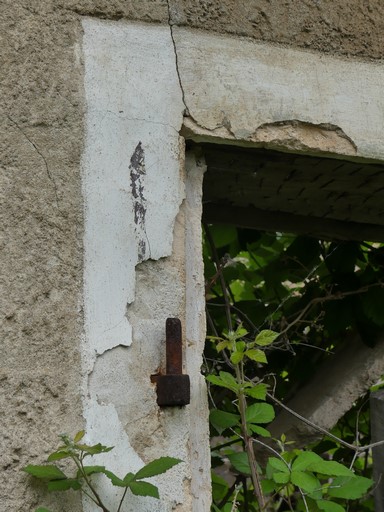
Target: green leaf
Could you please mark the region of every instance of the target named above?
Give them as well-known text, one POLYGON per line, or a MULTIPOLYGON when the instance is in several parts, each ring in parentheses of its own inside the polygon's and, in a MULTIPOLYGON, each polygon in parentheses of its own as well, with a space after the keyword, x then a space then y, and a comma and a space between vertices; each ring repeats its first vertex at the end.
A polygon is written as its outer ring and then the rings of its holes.
POLYGON ((253 387, 244 389, 244 393, 249 396, 253 398, 261 400, 265 400, 268 386, 265 384, 258 384, 254 386, 253 387))
POLYGON ((266 346, 272 344, 276 339, 279 335, 279 333, 277 333, 271 330, 263 330, 259 332, 255 339, 255 343, 260 346, 266 346))
POLYGON ((183 461, 179 459, 170 457, 162 457, 152 461, 146 465, 135 474, 135 480, 139 480, 144 478, 148 478, 154 476, 164 473, 171 468, 176 465, 183 461))
POLYGON ((328 489, 328 494, 333 497, 347 499, 358 499, 365 495, 370 487, 373 485, 373 481, 368 478, 356 476, 352 477, 339 477, 335 478, 331 484, 328 489))
POLYGON ((82 451, 87 453, 89 455, 94 455, 111 451, 114 447, 109 447, 105 446, 100 443, 91 446, 87 445, 76 445, 77 448, 82 451))
POLYGON ((147 496, 148 496, 159 499, 159 495, 158 488, 152 484, 147 482, 139 481, 131 481, 129 485, 130 490, 131 490, 134 495, 147 496))
POLYGON ((261 482, 261 486, 264 494, 269 494, 273 492, 274 492, 275 488, 276 488, 275 483, 272 479, 263 479, 261 482))
POLYGON ((241 362, 244 356, 244 353, 242 352, 233 352, 230 357, 230 359, 233 364, 237 364, 241 362))
POLYGON ((262 350, 258 349, 250 349, 245 352, 245 355, 250 359, 254 361, 266 364, 267 362, 267 358, 265 354, 262 350))
POLYGON ((103 473, 109 478, 111 482, 114 486, 123 487, 127 487, 127 486, 123 480, 118 477, 112 472, 108 470, 105 470, 103 473))
POLYGON ((59 450, 61 451, 57 451, 50 454, 48 458, 47 457, 48 462, 53 462, 51 461, 60 460, 66 458, 70 458, 71 456, 68 451, 64 450, 59 450))
POLYGON ((327 512, 345 512, 345 508, 343 507, 339 504, 334 502, 322 500, 318 500, 317 503, 318 508, 322 511, 327 512))
MULTIPOLYGON (((105 473, 105 466, 84 466, 84 473, 88 476, 94 474, 101 473, 105 473)), ((77 478, 81 478, 82 474, 80 470, 78 470, 77 473, 77 478)))
POLYGON ((268 463, 271 467, 272 468, 281 472, 288 473, 290 473, 290 469, 284 461, 275 457, 271 457, 268 459, 268 463))
POLYGON ((246 408, 246 415, 245 413, 247 423, 260 423, 262 424, 271 422, 274 419, 275 415, 274 409, 271 405, 264 402, 260 402, 262 403, 257 403, 250 406, 246 408))
POLYGON ((322 462, 324 460, 320 456, 313 452, 309 451, 302 451, 297 457, 294 461, 292 465, 292 470, 297 471, 302 471, 306 469, 311 465, 311 470, 315 471, 315 465, 322 462))
POLYGON ((231 463, 234 468, 239 472, 247 475, 251 475, 248 459, 246 452, 238 452, 236 453, 232 453, 227 455, 227 456, 231 463))
POLYGON ((37 478, 42 479, 51 480, 66 479, 67 477, 57 466, 53 465, 29 465, 21 469, 28 473, 37 478))
POLYGON ((68 479, 70 478, 63 480, 53 480, 48 482, 47 487, 48 491, 52 492, 55 491, 65 491, 71 489, 77 490, 81 489, 82 486, 78 479, 68 479))
POLYGON ((219 352, 225 349, 227 349, 231 347, 231 342, 227 341, 223 340, 225 341, 221 341, 216 345, 216 349, 218 353, 219 352))
POLYGON ((51 512, 51 511, 43 507, 39 507, 35 512, 51 512))
POLYGON ((291 482, 295 485, 299 487, 303 490, 307 492, 312 492, 317 489, 321 488, 321 485, 318 479, 313 475, 309 473, 300 471, 292 471, 291 476, 291 482))
POLYGON ((307 466, 309 470, 329 476, 338 476, 353 477, 354 473, 349 469, 343 465, 335 461, 326 461, 322 459, 319 461, 314 463, 307 466))
POLYGON ((252 424, 250 424, 249 427, 252 432, 259 435, 263 437, 271 437, 271 436, 270 432, 266 429, 258 425, 252 424))
POLYGON ((382 306, 384 299, 384 288, 375 287, 368 290, 368 292, 363 295, 361 300, 362 300, 363 309, 368 318, 370 318, 377 326, 384 327, 384 317, 382 313, 382 306))
POLYGON ((84 436, 85 435, 85 431, 84 430, 80 430, 82 431, 77 432, 75 436, 74 437, 74 443, 78 443, 84 436))
POLYGON ((276 473, 273 473, 272 477, 275 482, 279 484, 286 484, 289 482, 290 478, 290 473, 278 472, 274 472, 276 473))
POLYGON ((124 484, 125 484, 127 487, 129 483, 134 480, 135 476, 135 474, 130 472, 128 472, 123 479, 124 484))
POLYGON ((236 414, 229 413, 224 411, 216 410, 211 410, 210 415, 210 422, 220 435, 226 428, 232 427, 238 424, 240 420, 240 416, 236 414))
POLYGON ((237 393, 240 387, 236 380, 230 373, 226 372, 219 372, 219 376, 213 375, 209 375, 206 377, 207 381, 208 381, 215 385, 229 389, 234 392, 237 393))

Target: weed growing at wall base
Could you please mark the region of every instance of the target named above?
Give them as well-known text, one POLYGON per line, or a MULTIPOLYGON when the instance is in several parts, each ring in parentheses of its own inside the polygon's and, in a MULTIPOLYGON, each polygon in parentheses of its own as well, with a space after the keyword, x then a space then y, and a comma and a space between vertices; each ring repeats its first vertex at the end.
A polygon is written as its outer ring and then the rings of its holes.
MULTIPOLYGON (((171 457, 162 457, 149 463, 135 473, 128 472, 124 477, 120 478, 104 466, 97 465, 87 466, 83 464, 86 458, 111 451, 114 447, 108 447, 101 444, 89 445, 81 443, 86 432, 80 431, 72 438, 64 434, 59 436, 62 441, 62 445, 48 456, 48 462, 53 462, 65 459, 71 459, 76 467, 75 475, 68 477, 57 464, 29 465, 22 469, 34 477, 46 482, 48 491, 66 491, 71 489, 82 493, 87 497, 104 512, 113 512, 110 508, 107 508, 104 502, 105 498, 100 495, 92 479, 93 475, 102 474, 115 486, 123 489, 120 501, 116 506, 114 512, 120 512, 124 501, 127 497, 128 491, 135 495, 159 498, 159 492, 156 486, 144 480, 158 475, 160 475, 182 461, 171 457)), ((50 512, 47 508, 40 507, 35 512, 50 512)))

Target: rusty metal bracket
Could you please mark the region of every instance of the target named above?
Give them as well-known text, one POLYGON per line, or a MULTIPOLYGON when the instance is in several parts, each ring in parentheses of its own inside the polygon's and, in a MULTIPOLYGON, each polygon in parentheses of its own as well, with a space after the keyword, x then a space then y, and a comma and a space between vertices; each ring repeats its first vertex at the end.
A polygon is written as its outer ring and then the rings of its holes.
POLYGON ((188 375, 182 374, 182 332, 181 323, 178 318, 168 318, 166 321, 166 375, 159 374, 154 380, 157 384, 157 403, 160 407, 171 406, 184 406, 190 403, 190 380, 188 375))

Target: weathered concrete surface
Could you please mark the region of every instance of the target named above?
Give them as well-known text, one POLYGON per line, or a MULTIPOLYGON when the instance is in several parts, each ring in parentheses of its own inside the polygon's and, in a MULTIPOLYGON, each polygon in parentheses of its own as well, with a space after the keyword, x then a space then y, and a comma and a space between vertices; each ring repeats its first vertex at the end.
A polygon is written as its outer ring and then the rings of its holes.
POLYGON ((58 0, 58 5, 80 14, 117 20, 122 18, 167 23, 169 5, 171 24, 222 33, 251 37, 255 39, 294 47, 309 48, 320 52, 374 59, 383 58, 384 34, 384 6, 381 0, 305 0, 298 1, 288 0, 112 0, 58 0))
MULTIPOLYGON (((0 115, 1 279, 1 322, 0 399, 1 434, 0 439, 0 509, 25 512, 36 509, 43 487, 29 487, 30 478, 19 469, 26 464, 42 462, 58 441, 57 434, 63 431, 73 432, 84 424, 81 416, 79 340, 82 329, 81 305, 82 285, 82 206, 80 176, 80 161, 82 149, 82 119, 83 113, 82 70, 79 59, 79 27, 72 13, 54 10, 52 2, 8 1, 4 0, 0 8, 1 58, 0 115)), ((79 510, 74 502, 58 505, 53 497, 44 496, 44 503, 56 510, 79 510)))
MULTIPOLYGON (((208 422, 204 380, 200 373, 203 347, 204 311, 202 283, 201 239, 194 234, 200 232, 202 170, 192 188, 196 198, 187 217, 185 211, 184 144, 179 135, 184 108, 175 62, 175 53, 169 27, 140 24, 114 23, 87 18, 83 23, 84 39, 85 84, 87 107, 87 135, 84 155, 85 239, 85 342, 83 347, 85 376, 84 409, 88 439, 95 443, 104 435, 117 449, 103 457, 105 464, 120 475, 139 469, 144 463, 161 456, 179 457, 185 463, 157 479, 161 500, 130 496, 123 511, 167 512, 171 510, 204 512, 210 509, 208 422), (158 410, 154 385, 149 377, 165 367, 165 319, 174 316, 181 318, 188 333, 185 342, 186 372, 191 374, 191 404, 183 408, 158 410), (191 289, 199 285, 199 300, 186 307, 185 290, 188 271, 191 289), (193 229, 193 259, 186 268, 186 229, 193 229)), ((120 493, 105 479, 99 483, 111 506, 120 493)), ((86 504, 85 510, 93 510, 92 505, 86 504)))
MULTIPOLYGON (((332 429, 337 422, 353 405, 355 401, 380 379, 383 373, 384 361, 384 340, 380 339, 373 348, 368 347, 362 343, 358 336, 351 337, 346 342, 344 349, 322 365, 309 383, 299 391, 291 401, 285 404, 291 409, 314 424, 326 430, 332 429)), ((323 437, 323 434, 285 410, 283 410, 269 427, 273 437, 279 438, 282 433, 286 433, 288 440, 294 440, 298 446, 303 446, 323 437)))
POLYGON ((178 57, 178 68, 190 117, 185 120, 185 136, 201 141, 210 136, 222 141, 231 139, 236 143, 245 143, 280 150, 367 157, 382 159, 384 155, 382 143, 384 136, 384 102, 382 91, 384 80, 384 65, 337 58, 300 50, 277 47, 245 39, 231 38, 175 27, 173 31, 178 57))

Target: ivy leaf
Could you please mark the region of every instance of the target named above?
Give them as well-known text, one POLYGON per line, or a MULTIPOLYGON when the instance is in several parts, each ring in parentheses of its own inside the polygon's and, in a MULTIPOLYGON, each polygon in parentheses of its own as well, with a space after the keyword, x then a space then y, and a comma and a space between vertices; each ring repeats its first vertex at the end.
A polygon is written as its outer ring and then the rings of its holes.
POLYGON ((159 495, 158 488, 152 484, 148 483, 149 482, 137 481, 131 481, 129 485, 130 490, 131 490, 134 495, 144 496, 148 496, 159 499, 159 495))
POLYGON ((271 422, 274 419, 275 415, 274 409, 271 405, 264 402, 260 402, 262 403, 257 403, 247 407, 245 415, 247 423, 260 423, 262 424, 271 422))
POLYGON ((67 479, 67 477, 57 466, 53 465, 28 465, 21 469, 35 477, 40 479, 53 480, 67 479))
POLYGON ((245 388, 244 391, 245 394, 253 398, 261 400, 265 400, 268 386, 265 384, 258 384, 250 388, 245 388))
POLYGON ((47 487, 48 491, 52 492, 55 491, 66 491, 70 489, 79 490, 82 486, 79 480, 75 479, 71 479, 67 478, 68 479, 57 480, 53 480, 48 482, 47 487))
POLYGON ((322 500, 318 500, 317 503, 318 508, 322 511, 327 512, 345 512, 345 508, 343 507, 339 504, 334 502, 322 500))
POLYGON ((263 330, 259 332, 255 339, 255 343, 260 346, 267 346, 273 343, 279 335, 279 334, 274 331, 270 330, 263 330))
POLYGON ((139 470, 135 475, 135 480, 140 480, 144 478, 148 478, 164 473, 171 468, 176 465, 183 461, 179 459, 170 457, 162 457, 152 461, 139 470))
POLYGON ((267 363, 267 359, 265 354, 262 350, 258 349, 250 349, 245 352, 245 355, 250 359, 254 361, 266 364, 267 363))
POLYGON ((240 416, 236 414, 229 413, 224 411, 216 410, 212 410, 210 413, 210 422, 220 435, 226 428, 232 427, 238 424, 240 420, 240 416))
POLYGON ((373 480, 363 477, 355 476, 350 478, 346 477, 341 477, 335 478, 331 484, 328 489, 328 494, 333 497, 347 499, 358 499, 365 495, 368 490, 373 484, 373 480))
POLYGON ((312 492, 317 489, 321 488, 321 485, 318 479, 312 474, 306 472, 298 471, 292 471, 291 476, 291 482, 302 489, 307 492, 312 492))

